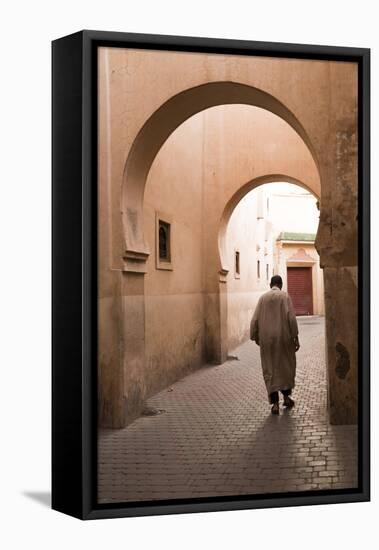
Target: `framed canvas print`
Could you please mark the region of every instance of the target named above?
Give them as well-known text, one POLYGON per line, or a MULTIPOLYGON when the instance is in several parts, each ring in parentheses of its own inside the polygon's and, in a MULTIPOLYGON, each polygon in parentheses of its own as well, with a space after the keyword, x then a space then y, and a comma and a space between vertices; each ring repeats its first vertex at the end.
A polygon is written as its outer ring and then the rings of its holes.
POLYGON ((369 500, 369 281, 369 49, 85 31, 53 41, 53 508, 83 519, 362 501, 369 500))

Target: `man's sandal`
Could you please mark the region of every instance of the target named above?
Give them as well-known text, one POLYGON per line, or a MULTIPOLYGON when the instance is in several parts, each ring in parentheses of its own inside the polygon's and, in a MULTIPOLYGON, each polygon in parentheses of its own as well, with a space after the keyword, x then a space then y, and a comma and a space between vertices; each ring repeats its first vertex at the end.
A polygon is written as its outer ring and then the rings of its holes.
POLYGON ((279 415, 279 403, 274 403, 271 408, 271 413, 275 415, 279 415))
POLYGON ((283 405, 288 408, 290 408, 294 407, 295 403, 289 396, 285 396, 284 399, 283 405))

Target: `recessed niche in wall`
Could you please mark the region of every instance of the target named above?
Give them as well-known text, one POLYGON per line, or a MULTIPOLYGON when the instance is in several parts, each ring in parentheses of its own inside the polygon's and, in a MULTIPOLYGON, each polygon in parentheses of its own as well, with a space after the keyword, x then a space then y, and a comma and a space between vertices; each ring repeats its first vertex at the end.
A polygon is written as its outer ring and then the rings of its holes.
POLYGON ((172 260, 172 221, 170 216, 156 212, 156 269, 171 270, 173 269, 172 260))
POLYGON ((234 270, 234 275, 236 279, 239 279, 240 277, 240 254, 239 250, 235 250, 234 270))

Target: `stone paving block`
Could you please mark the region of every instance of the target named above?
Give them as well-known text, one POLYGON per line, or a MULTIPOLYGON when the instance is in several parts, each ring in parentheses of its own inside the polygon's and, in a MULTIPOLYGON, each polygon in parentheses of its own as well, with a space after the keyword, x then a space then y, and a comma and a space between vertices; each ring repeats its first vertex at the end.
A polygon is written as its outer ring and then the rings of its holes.
POLYGON ((98 499, 100 503, 141 501, 228 495, 291 492, 337 488, 357 487, 357 431, 355 426, 329 426, 326 407, 327 400, 324 352, 324 318, 299 318, 299 326, 301 347, 297 355, 296 386, 293 393, 295 407, 289 411, 281 406, 278 418, 271 415, 260 365, 259 348, 249 340, 232 352, 240 361, 229 361, 219 366, 207 366, 171 385, 173 391, 164 390, 148 400, 147 405, 167 411, 157 416, 139 418, 122 430, 100 430, 98 441, 98 499))

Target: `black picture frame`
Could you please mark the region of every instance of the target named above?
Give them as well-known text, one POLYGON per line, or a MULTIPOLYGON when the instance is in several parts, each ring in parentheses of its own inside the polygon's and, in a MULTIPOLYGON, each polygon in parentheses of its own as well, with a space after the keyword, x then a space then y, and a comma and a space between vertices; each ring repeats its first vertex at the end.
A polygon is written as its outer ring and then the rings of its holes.
POLYGON ((370 499, 370 215, 370 50, 361 48, 273 43, 235 40, 136 34, 85 30, 52 42, 52 155, 53 211, 52 320, 52 508, 81 519, 113 518, 117 517, 307 505, 366 501, 370 499), (107 46, 164 50, 345 61, 356 61, 359 68, 359 312, 359 485, 357 489, 231 497, 102 505, 96 503, 97 371, 96 333, 97 329, 97 60, 96 53, 99 46, 107 46))

